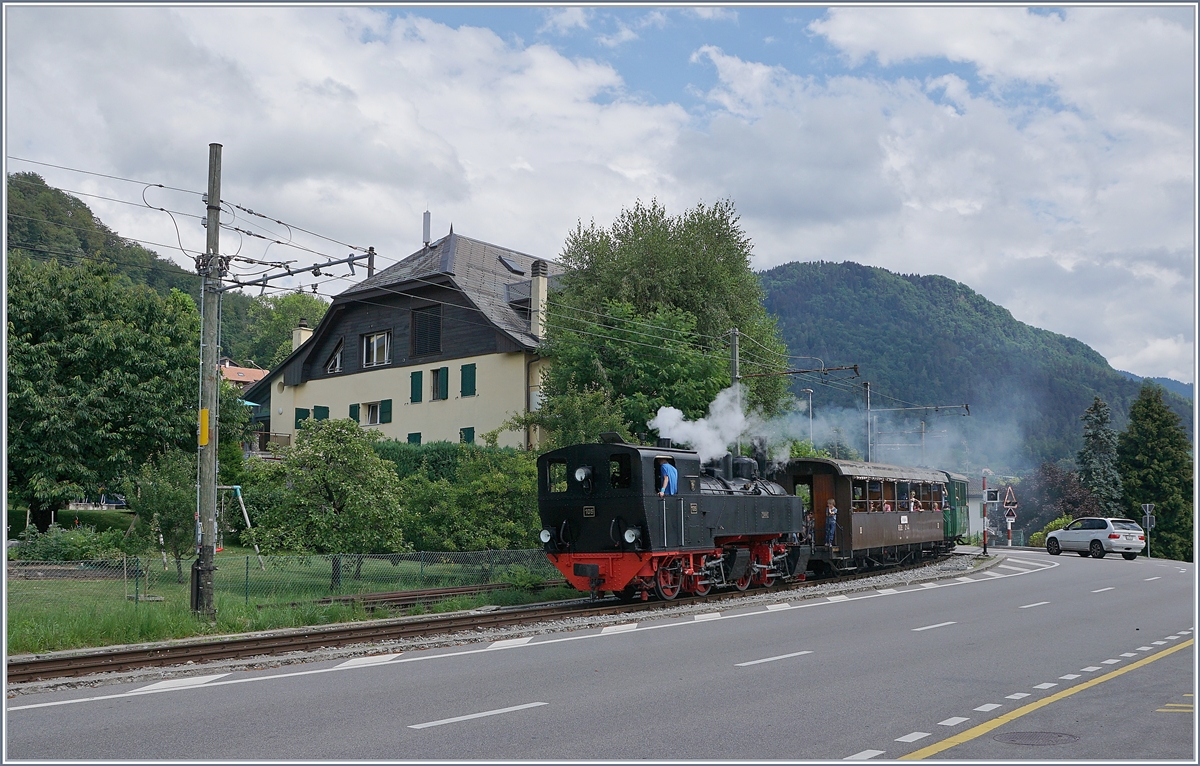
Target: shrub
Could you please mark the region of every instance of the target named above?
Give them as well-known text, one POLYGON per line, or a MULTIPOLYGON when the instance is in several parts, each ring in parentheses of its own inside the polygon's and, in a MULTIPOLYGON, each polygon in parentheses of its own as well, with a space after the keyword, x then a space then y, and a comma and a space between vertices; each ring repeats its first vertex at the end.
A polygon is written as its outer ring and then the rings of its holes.
POLYGON ((1045 540, 1047 533, 1063 528, 1073 521, 1072 517, 1064 515, 1048 523, 1041 531, 1033 533, 1030 537, 1028 543, 1030 547, 1041 547, 1045 544, 1045 540))
POLYGON ((121 558, 125 552, 122 548, 124 534, 115 528, 98 533, 92 525, 68 529, 53 523, 45 533, 40 533, 32 526, 20 535, 21 543, 10 550, 9 557, 13 559, 40 561, 77 561, 121 558))

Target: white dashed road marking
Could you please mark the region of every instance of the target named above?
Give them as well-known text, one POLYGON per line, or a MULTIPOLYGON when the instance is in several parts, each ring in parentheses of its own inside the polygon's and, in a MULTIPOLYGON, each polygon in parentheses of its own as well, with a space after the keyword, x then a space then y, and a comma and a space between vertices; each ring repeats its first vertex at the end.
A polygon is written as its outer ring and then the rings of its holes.
POLYGON ((1038 602, 1021 606, 1018 608, 1022 609, 1035 607, 1048 604, 1050 602, 1044 601, 1038 602))
POLYGON ((1002 706, 1000 704, 992 703, 988 703, 975 708, 974 709, 975 711, 980 712, 989 712, 998 708, 1002 706))
POLYGON ((1146 578, 1145 581, 1151 581, 1159 579, 1161 579, 1161 576, 1156 576, 1154 577, 1146 578))
POLYGON ((213 675, 189 677, 165 680, 139 688, 133 691, 140 692, 172 688, 179 688, 202 685, 209 682, 230 675, 227 673, 213 675))
POLYGON ((1058 685, 1057 683, 1048 682, 1036 685, 1032 688, 1044 690, 1052 688, 1058 685))
POLYGON ((1073 680, 1082 677, 1078 674, 1067 674, 1060 677, 1060 680, 1073 680))
POLYGON ((1108 665, 1117 664, 1121 661, 1118 659, 1108 659, 1103 661, 1102 660, 1102 664, 1108 665))
POLYGON ((718 613, 706 613, 698 614, 694 616, 694 621, 704 621, 717 619, 721 619, 721 613, 717 612, 718 613))
POLYGON ((1148 651, 1152 650, 1152 647, 1148 646, 1142 646, 1137 648, 1138 651, 1148 651))
POLYGON ((516 706, 500 709, 450 718, 408 726, 408 728, 417 729, 421 729, 453 723, 517 711, 545 705, 549 704, 545 702, 534 702, 516 706))
POLYGON ((770 604, 766 605, 766 610, 771 611, 785 609, 790 609, 792 605, 789 603, 778 603, 776 604, 770 604))
POLYGON ((1089 666, 1081 669, 1082 672, 1092 672, 1097 671, 1103 669, 1097 666, 1089 666))
POLYGON ((751 661, 735 664, 735 667, 742 667, 780 660, 803 655, 812 654, 811 650, 797 652, 751 661))
POLYGON ((827 600, 831 602, 837 602, 846 601, 850 600, 848 596, 842 595, 827 596, 827 600))
POLYGON ((398 652, 393 654, 371 655, 349 659, 339 664, 337 667, 344 668, 363 666, 368 666, 387 663, 401 656, 398 652))
POLYGON ((989 570, 982 573, 987 576, 995 578, 998 577, 1004 577, 1005 575, 993 572, 989 570))
POLYGON ((973 579, 965 576, 963 577, 959 577, 953 578, 960 582, 971 583, 977 581, 973 579))
POLYGON ((924 583, 920 586, 927 589, 934 588, 942 587, 935 583, 924 583))
POLYGON ((487 649, 500 649, 525 645, 532 641, 532 636, 518 638, 506 639, 494 642, 487 649))
POLYGON ((916 731, 898 738, 894 741, 909 743, 914 742, 925 737, 930 736, 930 733, 916 731))
POLYGON ((1166 637, 1169 640, 1175 640, 1181 637, 1177 635, 1170 635, 1166 637))
POLYGON ((952 625, 958 623, 951 621, 945 622, 927 626, 912 629, 913 632, 918 632, 941 627, 952 625))
POLYGON ((639 623, 626 623, 607 626, 602 628, 601 634, 612 634, 636 630, 639 623))
POLYGON ((1002 568, 1022 573, 1026 573, 1035 570, 1031 570, 1019 567, 1015 567, 1005 564, 1000 564, 995 568, 1002 568))
POLYGON ((1153 641, 1152 644, 1155 645, 1164 645, 1167 643, 1164 641, 1153 641))
POLYGON ((1014 693, 1005 697, 1008 699, 1018 700, 1030 696, 1030 693, 1014 693))
MULTIPOLYGON (((890 588, 880 589, 876 592, 883 594, 894 594, 899 592, 894 589, 890 588)), ((874 751, 869 751, 872 752, 874 751)))
POLYGON ((958 724, 962 723, 970 719, 966 717, 956 716, 957 717, 952 717, 939 722, 939 725, 946 726, 954 726, 958 724))
POLYGON ((1136 653, 1124 653, 1119 656, 1123 657, 1128 658, 1137 656, 1136 653))
POLYGON ((1112 587, 1105 587, 1107 588, 1103 588, 1091 591, 1093 593, 1099 593, 1112 590, 1115 589, 1112 587))
POLYGON ((883 754, 886 751, 868 749, 847 757, 843 760, 867 760, 883 754))

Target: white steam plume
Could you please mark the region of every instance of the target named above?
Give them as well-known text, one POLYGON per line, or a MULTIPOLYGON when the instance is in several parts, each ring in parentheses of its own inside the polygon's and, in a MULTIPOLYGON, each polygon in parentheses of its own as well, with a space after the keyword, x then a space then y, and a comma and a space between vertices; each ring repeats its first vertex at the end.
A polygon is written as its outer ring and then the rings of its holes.
POLYGON ((661 407, 655 417, 648 422, 648 426, 655 429, 661 437, 690 446, 698 453, 701 461, 707 461, 722 456, 727 450, 728 446, 742 436, 750 427, 750 421, 737 405, 744 393, 739 385, 722 390, 709 406, 708 416, 692 421, 685 420, 681 411, 673 407, 661 407))

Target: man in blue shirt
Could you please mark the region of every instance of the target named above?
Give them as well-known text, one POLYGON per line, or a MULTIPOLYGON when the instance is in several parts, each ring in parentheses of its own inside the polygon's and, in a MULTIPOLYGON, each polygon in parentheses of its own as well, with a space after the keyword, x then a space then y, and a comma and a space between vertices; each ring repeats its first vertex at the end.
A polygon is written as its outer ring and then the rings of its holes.
POLYGON ((670 463, 664 460, 658 460, 659 464, 662 480, 658 493, 659 497, 676 494, 677 490, 677 482, 678 476, 676 468, 670 463))

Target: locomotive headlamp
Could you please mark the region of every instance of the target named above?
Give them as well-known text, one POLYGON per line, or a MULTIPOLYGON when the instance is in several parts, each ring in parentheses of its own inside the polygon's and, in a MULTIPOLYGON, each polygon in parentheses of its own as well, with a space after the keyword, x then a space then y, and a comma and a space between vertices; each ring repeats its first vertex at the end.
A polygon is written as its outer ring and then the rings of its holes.
POLYGON ((581 483, 591 478, 592 474, 592 468, 589 466, 581 466, 575 470, 575 480, 581 483))
POLYGON ((639 538, 640 540, 641 533, 640 529, 635 527, 629 527, 624 534, 624 540, 629 544, 634 544, 639 538))
POLYGON ((544 543, 549 543, 552 538, 553 534, 550 530, 546 529, 542 529, 539 535, 539 539, 544 543))

